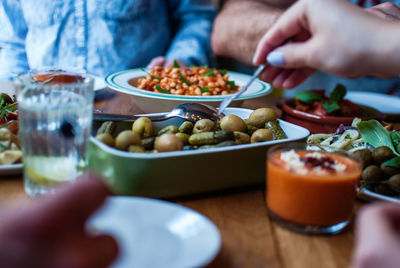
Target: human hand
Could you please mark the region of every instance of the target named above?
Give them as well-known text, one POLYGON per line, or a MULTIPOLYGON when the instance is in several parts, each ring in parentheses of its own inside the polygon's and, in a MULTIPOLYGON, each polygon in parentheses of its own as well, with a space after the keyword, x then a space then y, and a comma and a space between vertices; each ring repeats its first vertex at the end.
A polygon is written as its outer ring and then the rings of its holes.
POLYGON ((367 8, 365 10, 383 19, 392 20, 399 20, 400 18, 400 8, 393 3, 391 2, 386 2, 367 8))
POLYGON ((90 235, 85 230, 85 222, 88 218, 104 201, 109 191, 102 181, 92 175, 87 175, 73 184, 69 185, 52 196, 44 197, 29 204, 22 211, 10 211, 3 214, 0 219, 0 267, 12 267, 16 268, 29 267, 85 268, 92 267, 108 267, 118 254, 118 248, 114 239, 107 235, 90 235))
POLYGON ((399 267, 400 259, 400 204, 384 203, 367 206, 359 213, 356 224, 356 246, 353 254, 352 267, 355 268, 373 268, 377 267, 394 268, 399 267))
POLYGON ((260 76, 263 80, 273 82, 274 87, 292 88, 298 85, 315 72, 316 69, 333 73, 337 75, 351 78, 367 75, 382 77, 390 77, 397 76, 400 72, 400 66, 396 61, 399 53, 390 46, 394 45, 391 39, 393 29, 400 27, 374 14, 349 3, 347 1, 331 0, 320 1, 316 0, 300 0, 288 9, 262 38, 259 43, 254 58, 254 64, 262 64, 268 54, 268 61, 272 66, 268 66, 260 76), (387 60, 387 55, 394 56, 395 60, 387 60), (292 42, 285 43, 288 39, 292 42))
MULTIPOLYGON (((148 65, 147 68, 151 68, 151 69, 155 67, 156 66, 160 66, 164 67, 173 66, 174 62, 173 60, 168 60, 164 57, 163 56, 160 56, 153 58, 148 65)), ((187 65, 183 62, 179 60, 176 60, 181 67, 186 67, 187 65)))

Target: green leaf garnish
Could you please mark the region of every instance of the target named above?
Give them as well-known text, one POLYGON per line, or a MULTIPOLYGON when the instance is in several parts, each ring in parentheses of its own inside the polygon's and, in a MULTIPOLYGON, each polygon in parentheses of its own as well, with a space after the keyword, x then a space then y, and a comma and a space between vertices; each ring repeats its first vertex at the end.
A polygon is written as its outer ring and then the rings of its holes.
POLYGON ((400 154, 395 150, 390 134, 378 121, 374 120, 369 120, 367 121, 362 121, 358 123, 357 127, 360 131, 362 137, 365 142, 375 147, 386 146, 390 148, 393 152, 395 154, 400 157, 400 154))
POLYGON ((183 82, 189 86, 190 86, 190 82, 185 78, 183 74, 179 72, 178 74, 180 78, 183 82))
POLYGON ((324 99, 318 93, 311 91, 298 91, 295 95, 295 99, 299 99, 298 100, 307 104, 311 104, 316 101, 321 101, 324 99))
POLYGON ((203 86, 205 87, 198 86, 201 91, 201 92, 206 93, 204 92, 208 92, 209 88, 209 86, 203 86))
POLYGON ((400 169, 400 157, 395 157, 391 159, 384 162, 385 165, 390 167, 394 167, 395 168, 400 169))
POLYGON ((221 75, 223 75, 223 76, 227 74, 227 70, 223 69, 224 70, 220 70, 221 75))
POLYGON ((181 67, 177 60, 174 60, 173 65, 174 68, 180 68, 181 67))
POLYGON ((169 91, 162 89, 160 85, 158 84, 155 85, 155 86, 157 90, 161 93, 167 94, 171 94, 169 91))
POLYGON ((143 68, 141 68, 142 71, 149 75, 154 79, 161 81, 161 78, 158 77, 153 75, 148 72, 143 68))
POLYGON ((329 100, 327 101, 323 101, 323 106, 327 113, 329 114, 334 112, 340 110, 340 106, 338 102, 333 100, 329 100))
POLYGON ((394 131, 390 133, 391 138, 394 146, 397 152, 400 153, 400 132, 398 131, 394 131))
POLYGON ((190 65, 189 68, 192 69, 198 67, 195 65, 190 65))
POLYGON ((209 70, 202 75, 205 77, 207 77, 214 76, 215 72, 215 68, 213 68, 209 70))
POLYGON ((230 90, 235 90, 236 89, 236 85, 234 81, 229 81, 227 82, 229 87, 230 87, 230 90))
POLYGON ((338 102, 342 100, 346 94, 346 87, 341 84, 337 84, 334 90, 331 92, 330 97, 330 101, 334 101, 338 102))

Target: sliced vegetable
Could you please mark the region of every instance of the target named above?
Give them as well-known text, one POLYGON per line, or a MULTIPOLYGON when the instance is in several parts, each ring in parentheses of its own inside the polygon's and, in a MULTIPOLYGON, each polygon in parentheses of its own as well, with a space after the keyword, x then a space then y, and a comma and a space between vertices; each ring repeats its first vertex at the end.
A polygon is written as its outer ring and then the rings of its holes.
POLYGON ((209 86, 203 86, 205 87, 198 86, 202 93, 203 92, 204 93, 209 91, 209 86))
POLYGON ((209 70, 202 75, 205 77, 214 76, 215 72, 215 68, 213 68, 209 70))
POLYGON ((231 90, 235 90, 236 89, 236 85, 234 81, 229 81, 227 82, 231 90))
POLYGON ((180 68, 181 67, 179 63, 176 61, 178 60, 174 60, 173 65, 174 68, 180 68))
POLYGON ((190 86, 190 82, 187 80, 183 74, 179 72, 178 74, 180 78, 182 81, 183 82, 189 86, 190 86))

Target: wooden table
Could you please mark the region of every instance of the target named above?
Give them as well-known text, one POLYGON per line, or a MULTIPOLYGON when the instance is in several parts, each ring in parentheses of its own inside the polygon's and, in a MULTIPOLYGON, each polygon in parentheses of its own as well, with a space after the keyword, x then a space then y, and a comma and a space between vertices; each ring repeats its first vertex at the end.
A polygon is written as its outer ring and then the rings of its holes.
MULTIPOLYGON (((354 242, 353 228, 351 226, 347 231, 335 236, 314 236, 298 234, 284 229, 279 226, 268 217, 265 204, 264 186, 254 188, 235 190, 219 194, 205 195, 181 199, 173 201, 193 209, 205 215, 216 224, 222 234, 222 247, 216 259, 206 267, 287 267, 294 268, 298 267, 317 268, 323 267, 327 268, 334 267, 341 268, 349 266, 354 242)), ((98 97, 94 107, 107 112, 120 113, 136 113, 140 112, 131 96, 104 90, 98 97)), ((0 181, 0 206, 14 205, 19 202, 29 200, 23 189, 22 176, 2 177, 0 181)), ((243 107, 252 108, 274 106, 277 101, 276 97, 267 96, 256 100, 244 102, 243 107)))

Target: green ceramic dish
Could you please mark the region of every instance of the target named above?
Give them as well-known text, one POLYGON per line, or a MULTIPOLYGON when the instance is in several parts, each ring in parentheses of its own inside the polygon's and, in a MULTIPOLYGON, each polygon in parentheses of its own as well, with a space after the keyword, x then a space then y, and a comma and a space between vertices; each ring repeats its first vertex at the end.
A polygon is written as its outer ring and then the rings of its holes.
MULTIPOLYGON (((261 184, 265 182, 265 173, 266 151, 270 145, 303 139, 309 135, 309 131, 299 126, 283 121, 279 122, 289 138, 286 139, 252 144, 240 145, 211 149, 185 151, 158 153, 135 153, 125 152, 106 146, 92 137, 89 155, 89 165, 92 170, 102 175, 115 193, 121 195, 135 195, 160 198, 168 198, 216 191, 231 188, 261 184)), ((248 118, 252 110, 237 108, 227 108, 225 114, 235 114, 242 118, 248 118)), ((183 122, 179 119, 171 119, 166 121, 154 123, 156 130, 171 124, 178 124, 183 122)), ((123 129, 130 126, 120 124, 118 128, 123 129)))

